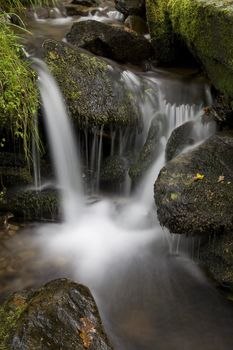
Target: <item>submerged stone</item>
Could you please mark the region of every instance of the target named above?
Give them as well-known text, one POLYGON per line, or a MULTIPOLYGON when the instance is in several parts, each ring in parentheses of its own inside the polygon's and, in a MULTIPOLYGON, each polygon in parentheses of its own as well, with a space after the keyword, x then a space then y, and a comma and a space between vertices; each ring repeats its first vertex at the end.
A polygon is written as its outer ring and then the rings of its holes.
POLYGON ((86 49, 97 55, 107 57, 117 61, 138 64, 151 58, 153 54, 153 50, 149 41, 141 35, 138 35, 134 32, 125 30, 125 29, 96 21, 90 20, 81 22, 74 23, 70 31, 66 36, 67 41, 76 47, 81 47, 86 49))
POLYGON ((45 58, 63 93, 67 106, 69 112, 73 120, 74 124, 81 128, 92 129, 93 126, 98 126, 102 125, 106 127, 117 126, 123 128, 129 126, 134 127, 139 124, 139 119, 134 102, 133 97, 121 80, 121 72, 116 68, 112 66, 102 59, 96 57, 83 51, 77 50, 62 42, 47 40, 44 44, 45 58))
POLYGON ((223 234, 231 234, 233 230, 233 181, 232 177, 233 169, 233 133, 229 131, 216 134, 192 151, 181 155, 166 164, 155 183, 154 190, 158 216, 160 223, 174 233, 195 235, 199 234, 204 235, 214 234, 218 235, 223 234))
POLYGON ((2 348, 16 350, 23 349, 38 350, 53 349, 80 350, 91 349, 108 350, 112 349, 110 344, 104 331, 96 304, 88 288, 84 286, 66 279, 59 279, 50 282, 38 290, 27 290, 13 294, 0 308, 0 343, 2 348))

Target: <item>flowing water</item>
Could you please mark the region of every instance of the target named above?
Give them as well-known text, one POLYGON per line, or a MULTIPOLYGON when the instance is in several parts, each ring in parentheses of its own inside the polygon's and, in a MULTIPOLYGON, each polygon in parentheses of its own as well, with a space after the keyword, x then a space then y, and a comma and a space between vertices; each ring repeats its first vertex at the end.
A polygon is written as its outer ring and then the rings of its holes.
MULTIPOLYGON (((144 105, 140 99, 140 110, 143 115, 147 131, 152 117, 160 116, 159 111, 165 113, 170 123, 165 122, 167 129, 161 128, 160 150, 159 155, 137 190, 128 198, 100 198, 93 203, 85 204, 84 196, 74 188, 72 192, 76 197, 76 203, 63 197, 63 210, 69 210, 73 213, 81 207, 76 219, 63 215, 66 219, 62 224, 44 225, 38 229, 38 241, 44 252, 44 256, 63 256, 70 261, 69 272, 76 280, 89 286, 96 299, 107 331, 115 348, 120 350, 189 349, 218 350, 231 348, 233 344, 231 332, 233 322, 232 311, 208 282, 193 261, 178 249, 171 251, 171 235, 161 228, 155 216, 155 209, 153 203, 153 184, 163 163, 166 141, 173 128, 189 120, 196 120, 194 128, 197 142, 201 142, 213 132, 213 128, 205 129, 200 121, 201 101, 194 105, 185 104, 175 105, 167 104, 160 86, 159 101, 152 103, 153 99, 144 98, 144 105)), ((54 125, 54 114, 49 111, 57 105, 60 97, 55 82, 40 63, 37 67, 40 80, 39 84, 45 109, 46 118, 51 118, 54 125)), ((59 133, 59 141, 66 150, 60 150, 55 158, 56 167, 65 168, 66 176, 72 176, 72 163, 61 156, 70 150, 70 145, 62 141, 59 133)), ((133 78, 137 89, 141 77, 128 72, 122 72, 131 90, 133 78), (131 79, 129 84, 129 74, 131 79)), ((101 167, 101 137, 97 155, 97 167, 101 167)), ((69 123, 63 108, 60 114, 64 124, 69 123)), ((60 186, 63 190, 68 188, 59 176, 60 186)), ((56 131, 51 134, 51 144, 56 141, 56 131)), ((76 164, 75 175, 80 171, 76 164)), ((71 180, 68 187, 74 185, 71 180)))
MULTIPOLYGON (((174 128, 190 120, 194 121, 193 135, 197 144, 202 142, 214 132, 213 125, 202 126, 201 118, 203 106, 211 104, 209 89, 204 82, 180 78, 179 74, 160 70, 145 73, 122 69, 121 80, 133 94, 137 108, 143 122, 143 131, 129 139, 129 130, 111 130, 111 142, 108 155, 123 155, 130 146, 137 152, 145 142, 152 120, 157 119, 160 130, 157 157, 135 190, 131 192, 128 175, 126 179, 125 191, 121 197, 113 196, 100 197, 88 201, 82 186, 81 169, 76 143, 70 127, 66 110, 56 83, 43 63, 37 60, 33 64, 39 75, 39 85, 58 184, 61 191, 62 210, 64 219, 63 223, 42 225, 37 228, 37 244, 41 249, 44 259, 62 257, 70 262, 66 268, 66 274, 79 282, 87 285, 92 291, 97 303, 107 332, 116 350, 229 350, 233 348, 232 328, 233 324, 233 310, 229 305, 208 282, 195 263, 190 257, 190 242, 187 243, 187 251, 183 250, 179 238, 174 242, 173 236, 160 226, 156 217, 153 196, 153 184, 165 160, 165 147, 168 138, 174 128)), ((91 190, 95 192, 99 189, 100 175, 103 158, 103 141, 104 129, 100 128, 92 133, 92 138, 85 130, 83 138, 84 151, 80 150, 83 162, 98 174, 91 190)), ((119 20, 116 13, 110 15, 119 20)))

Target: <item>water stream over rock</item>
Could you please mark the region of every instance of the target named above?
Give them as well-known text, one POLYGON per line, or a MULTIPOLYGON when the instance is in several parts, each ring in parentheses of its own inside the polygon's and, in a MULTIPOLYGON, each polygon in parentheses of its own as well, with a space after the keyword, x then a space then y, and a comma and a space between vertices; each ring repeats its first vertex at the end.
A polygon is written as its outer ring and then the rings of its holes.
MULTIPOLYGON (((212 123, 203 124, 203 107, 211 104, 211 96, 208 85, 202 79, 174 71, 155 69, 149 72, 143 72, 139 69, 116 65, 109 61, 109 69, 119 73, 121 83, 114 81, 116 90, 124 86, 132 101, 140 121, 137 128, 96 125, 76 132, 77 140, 62 96, 55 80, 44 63, 37 59, 33 59, 33 65, 39 76, 38 85, 40 90, 46 127, 56 174, 56 187, 61 191, 62 223, 40 224, 28 228, 29 234, 17 244, 7 242, 6 256, 11 248, 22 261, 24 266, 17 275, 11 289, 31 286, 58 277, 70 277, 90 288, 96 300, 105 327, 115 350, 230 350, 233 346, 232 331, 233 323, 232 308, 207 280, 195 262, 194 240, 171 235, 166 229, 162 229, 157 219, 153 196, 153 185, 165 161, 165 150, 168 139, 174 129, 183 124, 192 121, 192 144, 182 150, 187 152, 213 134, 215 129, 212 123), (120 161, 124 169, 120 188, 110 194, 103 194, 103 171, 109 158, 120 161), (22 246, 27 246, 29 250, 22 253, 22 246), (84 181, 89 173, 89 179, 84 181)), ((42 20, 36 15, 35 32, 46 31, 53 26, 62 25, 62 30, 52 29, 54 37, 61 39, 73 20, 57 12, 54 19, 42 20)), ((122 21, 122 16, 108 8, 101 8, 95 12, 90 11, 86 17, 78 16, 77 21, 91 19, 106 22, 122 21)), ((35 189, 40 189, 39 162, 36 146, 33 144, 35 189)), ((17 262, 12 259, 15 274, 17 262)))
MULTIPOLYGON (((126 79, 129 89, 140 89, 144 102, 139 98, 139 106, 146 130, 139 138, 145 138, 135 143, 144 144, 152 119, 158 120, 159 136, 157 142, 158 152, 155 160, 137 188, 130 197, 117 198, 113 197, 98 198, 85 205, 79 189, 73 186, 72 176, 81 177, 77 162, 73 170, 75 159, 71 160, 69 152, 75 153, 71 146, 73 142, 69 133, 69 144, 64 134, 68 121, 64 110, 60 105, 58 110, 63 119, 62 133, 52 131, 50 143, 55 143, 57 136, 60 149, 54 159, 56 167, 65 172, 65 184, 62 176, 58 177, 59 185, 64 192, 68 189, 72 194, 72 202, 64 194, 63 199, 63 212, 71 211, 72 216, 66 215, 64 223, 45 225, 37 229, 39 243, 45 256, 62 256, 69 261, 71 275, 80 282, 89 286, 94 294, 107 330, 115 348, 121 350, 162 349, 167 350, 181 348, 211 350, 229 349, 233 344, 229 325, 233 323, 228 307, 208 283, 193 261, 176 249, 174 253, 170 251, 171 237, 167 232, 163 231, 155 218, 152 191, 153 184, 165 160, 165 147, 167 138, 175 127, 194 119, 194 129, 201 131, 195 133, 197 142, 201 142, 214 131, 210 128, 203 128, 201 121, 201 103, 193 105, 186 104, 172 105, 166 102, 161 87, 159 87, 159 100, 146 99, 138 76, 131 72, 123 72, 122 76, 126 79), (83 207, 81 213, 78 209, 81 201, 83 207), (166 120, 161 120, 161 112, 165 115, 166 120)), ((59 104, 56 84, 40 62, 38 69, 40 88, 44 105, 46 118, 52 118, 52 124, 60 124, 54 121, 54 107, 59 104)), ((99 147, 94 136, 93 148, 97 157, 91 163, 96 162, 99 174, 101 165, 102 137, 103 130, 100 129, 99 147)), ((157 77, 155 86, 158 88, 160 82, 157 77)), ((113 145, 109 152, 113 153, 113 145)), ((88 158, 95 158, 89 154, 88 158)))

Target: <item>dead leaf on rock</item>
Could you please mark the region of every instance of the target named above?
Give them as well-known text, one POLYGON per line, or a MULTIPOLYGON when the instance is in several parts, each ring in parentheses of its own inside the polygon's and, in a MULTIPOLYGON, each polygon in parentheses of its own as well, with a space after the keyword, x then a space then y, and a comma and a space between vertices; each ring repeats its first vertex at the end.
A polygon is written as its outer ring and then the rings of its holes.
POLYGON ((80 334, 80 336, 83 342, 83 344, 85 348, 89 348, 91 345, 93 338, 93 334, 96 333, 96 330, 93 323, 87 318, 81 318, 82 326, 80 334))
POLYGON ((223 182, 225 178, 224 176, 219 176, 218 181, 218 183, 223 182))

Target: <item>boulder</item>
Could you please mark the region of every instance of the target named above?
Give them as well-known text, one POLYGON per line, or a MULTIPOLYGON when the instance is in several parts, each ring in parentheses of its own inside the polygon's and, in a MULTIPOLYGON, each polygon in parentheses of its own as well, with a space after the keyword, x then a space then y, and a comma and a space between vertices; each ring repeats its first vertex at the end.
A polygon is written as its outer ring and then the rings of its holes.
POLYGON ((42 350, 51 349, 81 350, 90 349, 108 350, 112 349, 103 328, 96 304, 88 288, 82 285, 78 284, 66 279, 59 279, 50 282, 41 288, 35 291, 31 290, 26 290, 13 294, 0 308, 0 343, 2 348, 15 350, 24 349, 42 350))
POLYGON ((146 16, 145 15, 145 0, 115 0, 115 7, 119 12, 123 13, 126 17, 130 15, 146 16))
POLYGON ((133 158, 132 154, 127 154, 126 156, 122 156, 116 155, 107 157, 104 161, 101 167, 100 176, 100 185, 103 190, 105 190, 109 188, 111 190, 115 190, 119 189, 121 185, 125 182, 128 170, 130 166, 131 163, 132 165, 133 158))
POLYGON ((32 177, 29 172, 28 168, 10 167, 2 167, 1 165, 0 170, 0 189, 4 189, 6 188, 23 186, 27 185, 32 184, 32 177))
POLYGON ((145 20, 139 16, 133 15, 131 15, 127 17, 124 23, 125 23, 125 25, 138 34, 139 34, 143 35, 148 34, 148 29, 147 24, 145 20))
POLYGON ((184 149, 186 147, 194 144, 194 139, 192 135, 193 127, 194 123, 193 121, 189 121, 178 127, 178 128, 174 129, 168 140, 166 147, 166 161, 169 161, 174 158, 181 153, 184 149))
POLYGON ((231 39, 233 32, 233 9, 231 1, 207 0, 146 0, 146 9, 149 29, 153 44, 159 60, 164 63, 171 61, 177 48, 177 38, 180 38, 182 42, 186 44, 192 53, 202 64, 215 88, 233 99, 233 64, 232 57, 233 43, 231 39))
POLYGON ((25 191, 7 192, 3 197, 0 202, 0 209, 5 211, 9 211, 13 213, 15 217, 29 221, 57 220, 61 218, 59 198, 57 191, 53 190, 35 191, 29 190, 25 191))
POLYGON ((211 275, 210 276, 216 281, 221 284, 232 284, 233 288, 233 242, 232 231, 231 233, 218 235, 209 235, 206 240, 199 245, 197 251, 197 256, 199 261, 208 271, 211 275))
POLYGON ((134 164, 130 167, 129 171, 129 175, 133 182, 138 182, 145 173, 153 163, 156 158, 159 154, 160 150, 160 142, 161 136, 165 135, 166 129, 166 116, 158 113, 151 122, 146 141, 141 150, 134 164))
POLYGON ((154 193, 158 216, 160 223, 174 233, 196 235, 223 234, 232 233, 233 229, 233 179, 232 175, 233 171, 233 132, 221 132, 210 138, 195 149, 187 153, 180 155, 166 164, 160 173, 154 187, 154 193))
POLYGON ((83 51, 77 50, 62 42, 47 40, 44 44, 45 58, 48 65, 56 79, 61 89, 65 99, 67 107, 75 125, 79 128, 92 130, 93 127, 101 125, 108 128, 112 126, 116 126, 119 128, 132 127, 138 127, 140 120, 131 94, 121 80, 121 72, 113 67, 105 61, 99 58, 93 56, 83 51))
POLYGON ((66 36, 67 41, 76 47, 81 47, 97 55, 109 58, 121 62, 128 62, 134 64, 139 64, 146 60, 150 59, 152 57, 153 51, 152 47, 149 41, 142 36, 137 34, 134 32, 125 30, 120 27, 114 26, 96 21, 90 20, 74 23, 70 31, 66 36))

